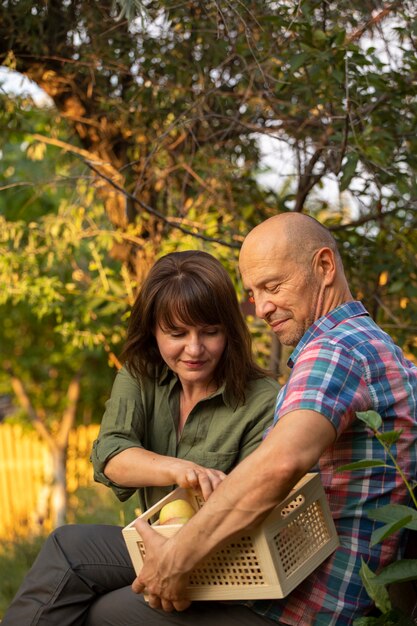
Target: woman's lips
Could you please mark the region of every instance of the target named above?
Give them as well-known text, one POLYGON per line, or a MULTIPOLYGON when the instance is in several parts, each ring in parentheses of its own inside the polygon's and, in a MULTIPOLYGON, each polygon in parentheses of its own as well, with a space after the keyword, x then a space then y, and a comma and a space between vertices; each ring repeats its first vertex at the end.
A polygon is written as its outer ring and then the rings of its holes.
POLYGON ((204 366, 205 362, 203 361, 183 361, 183 362, 187 367, 192 368, 199 368, 203 366, 204 366))

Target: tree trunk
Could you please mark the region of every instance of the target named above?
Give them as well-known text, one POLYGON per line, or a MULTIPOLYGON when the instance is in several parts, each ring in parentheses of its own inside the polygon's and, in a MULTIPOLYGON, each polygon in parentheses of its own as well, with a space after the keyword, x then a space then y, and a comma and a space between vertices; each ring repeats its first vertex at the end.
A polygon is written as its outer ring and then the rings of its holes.
POLYGON ((20 405, 26 412, 33 425, 44 441, 48 443, 53 462, 53 481, 49 500, 52 523, 54 528, 65 523, 67 507, 66 476, 66 456, 69 434, 75 422, 76 410, 80 393, 80 372, 76 373, 70 382, 67 392, 67 405, 60 422, 58 432, 54 437, 32 403, 21 378, 15 375, 9 367, 12 386, 20 405))
POLYGON ((53 481, 50 498, 50 509, 53 528, 63 525, 66 521, 67 503, 66 478, 66 448, 56 447, 52 452, 53 464, 53 481))

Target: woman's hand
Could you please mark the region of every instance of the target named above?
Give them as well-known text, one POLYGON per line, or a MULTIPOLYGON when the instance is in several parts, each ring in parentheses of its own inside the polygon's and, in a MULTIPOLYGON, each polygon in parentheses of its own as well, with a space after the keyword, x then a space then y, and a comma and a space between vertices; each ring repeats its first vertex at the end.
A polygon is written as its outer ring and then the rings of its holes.
POLYGON ((200 492, 206 501, 210 495, 223 480, 225 476, 223 471, 204 467, 193 462, 155 453, 142 448, 129 448, 112 457, 107 463, 104 471, 106 476, 116 485, 125 487, 168 486, 176 484, 184 488, 192 488, 200 492))
POLYGON ((191 488, 201 492, 203 498, 206 500, 216 488, 225 478, 226 474, 219 470, 204 467, 194 463, 180 459, 173 459, 172 462, 173 482, 179 486, 185 488, 191 488))

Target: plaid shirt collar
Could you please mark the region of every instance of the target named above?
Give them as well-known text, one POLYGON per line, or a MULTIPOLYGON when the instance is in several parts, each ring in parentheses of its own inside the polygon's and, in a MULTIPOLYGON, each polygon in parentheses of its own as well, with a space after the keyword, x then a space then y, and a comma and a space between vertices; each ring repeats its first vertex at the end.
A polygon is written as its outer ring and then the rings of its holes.
POLYGON ((299 355, 310 341, 318 337, 325 332, 333 328, 346 319, 360 316, 369 315, 362 303, 358 301, 351 301, 340 305, 327 314, 321 317, 315 322, 310 327, 305 333, 295 348, 287 362, 289 368, 293 367, 299 355))

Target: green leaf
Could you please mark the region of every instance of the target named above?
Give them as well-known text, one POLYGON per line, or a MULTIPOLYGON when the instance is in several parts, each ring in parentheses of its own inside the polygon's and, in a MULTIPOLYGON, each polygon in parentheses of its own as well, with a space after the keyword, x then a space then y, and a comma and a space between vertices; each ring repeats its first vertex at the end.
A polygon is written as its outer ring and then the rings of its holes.
POLYGON ((357 166, 359 158, 358 153, 351 153, 347 155, 346 163, 343 168, 343 172, 340 184, 340 190, 343 191, 347 189, 356 171, 357 166))
POLYGON ((377 467, 386 466, 385 462, 381 460, 371 460, 373 459, 368 460, 364 459, 359 461, 341 466, 336 469, 337 472, 348 471, 352 471, 364 469, 372 467, 377 467))
POLYGON ((376 581, 378 585, 385 585, 397 582, 413 581, 417 579, 417 559, 403 559, 394 562, 384 568, 376 577, 376 581))
POLYGON ((339 31, 334 38, 334 44, 337 46, 341 46, 345 41, 346 33, 345 29, 343 29, 339 31))
POLYGON ((368 594, 382 613, 388 612, 392 607, 387 590, 384 585, 377 582, 375 574, 362 559, 362 563, 360 571, 360 575, 363 583, 368 594))
POLYGON ((371 410, 371 411, 360 412, 356 412, 356 416, 362 421, 370 428, 375 431, 382 427, 382 419, 380 415, 375 411, 371 410))
POLYGON ((396 430, 379 433, 376 436, 378 440, 382 443, 384 443, 389 446, 390 446, 397 442, 401 435, 403 431, 403 429, 401 429, 397 431, 396 430))
POLYGON ((404 281, 400 280, 397 280, 389 284, 389 289, 388 289, 390 294, 397 293, 403 290, 405 287, 404 281))
POLYGON ((409 515, 399 520, 384 525, 384 526, 377 529, 373 532, 371 538, 370 545, 373 546, 381 542, 402 528, 406 527, 408 523, 412 520, 412 516, 409 515))
POLYGON ((361 617, 353 621, 353 626, 415 626, 415 622, 410 618, 402 613, 398 609, 394 609, 376 617, 373 616, 369 617, 361 617))
POLYGON ((417 530, 417 511, 414 509, 404 505, 391 504, 368 511, 368 517, 373 520, 382 522, 386 524, 390 524, 398 522, 406 517, 411 517, 411 520, 407 523, 406 527, 413 530, 417 530))
POLYGON ((306 61, 310 59, 310 53, 306 52, 301 52, 303 53, 297 54, 291 59, 290 64, 290 70, 295 71, 301 67, 306 61))

